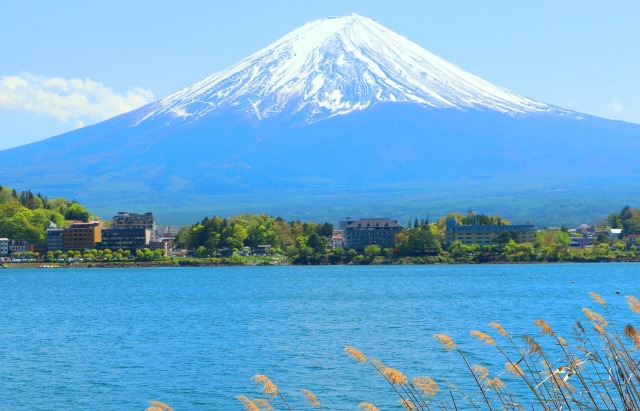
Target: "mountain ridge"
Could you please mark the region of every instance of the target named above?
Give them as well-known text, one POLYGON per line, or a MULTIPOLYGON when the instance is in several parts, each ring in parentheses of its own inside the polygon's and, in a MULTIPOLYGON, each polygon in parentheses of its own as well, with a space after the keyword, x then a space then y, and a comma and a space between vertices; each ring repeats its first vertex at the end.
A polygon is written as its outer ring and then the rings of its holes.
POLYGON ((640 125, 601 119, 531 100, 469 74, 367 18, 352 15, 340 18, 313 20, 240 62, 156 102, 94 125, 22 147, 0 151, 0 172, 8 185, 51 193, 54 188, 68 198, 79 198, 91 208, 108 213, 149 203, 157 214, 179 207, 192 210, 195 217, 221 212, 262 211, 292 218, 320 216, 324 221, 358 214, 365 209, 413 218, 427 208, 439 213, 471 207, 481 212, 530 217, 534 201, 537 215, 544 215, 545 204, 553 215, 545 215, 546 221, 563 223, 575 213, 575 204, 562 211, 557 204, 575 201, 595 210, 605 207, 607 212, 638 199, 638 155, 640 151, 640 125))
POLYGON ((551 111, 567 114, 571 112, 523 97, 479 78, 438 57, 405 38, 387 29, 370 19, 353 14, 348 16, 313 20, 229 68, 206 78, 155 103, 139 121, 162 114, 173 113, 177 118, 199 117, 209 112, 235 104, 241 106, 244 111, 260 120, 274 113, 281 113, 287 105, 295 104, 290 110, 295 113, 309 109, 309 120, 343 114, 368 107, 376 102, 400 101, 416 103, 431 107, 467 109, 487 108, 512 114, 551 111))

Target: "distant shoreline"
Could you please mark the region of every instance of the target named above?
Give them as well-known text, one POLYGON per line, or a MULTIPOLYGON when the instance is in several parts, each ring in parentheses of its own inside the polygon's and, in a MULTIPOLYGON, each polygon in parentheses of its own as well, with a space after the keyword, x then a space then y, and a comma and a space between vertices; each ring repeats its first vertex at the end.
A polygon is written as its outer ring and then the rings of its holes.
MULTIPOLYGON (((131 262, 79 262, 58 264, 44 263, 4 263, 3 269, 63 269, 94 268, 98 269, 111 268, 175 268, 198 267, 228 267, 275 266, 271 264, 250 264, 210 262, 204 261, 195 263, 192 261, 183 261, 184 264, 180 264, 180 261, 173 260, 171 261, 131 262)), ((392 263, 376 262, 369 264, 317 264, 320 265, 356 265, 360 266, 365 265, 454 265, 499 265, 503 264, 526 265, 561 264, 574 263, 578 264, 609 263, 639 263, 640 259, 634 259, 632 260, 610 260, 588 261, 496 261, 481 263, 471 262, 427 263, 422 263, 398 262, 392 263)), ((287 263, 278 266, 306 266, 287 263)))

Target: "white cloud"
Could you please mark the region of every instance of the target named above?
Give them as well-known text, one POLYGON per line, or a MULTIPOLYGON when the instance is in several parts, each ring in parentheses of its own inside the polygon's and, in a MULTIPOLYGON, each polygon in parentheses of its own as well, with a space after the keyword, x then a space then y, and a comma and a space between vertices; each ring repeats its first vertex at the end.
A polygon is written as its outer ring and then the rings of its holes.
POLYGON ((24 74, 17 76, 6 76, 0 77, 0 110, 20 110, 49 115, 63 121, 76 120, 76 126, 83 125, 86 121, 91 122, 103 120, 134 109, 153 101, 154 97, 151 91, 136 87, 120 94, 102 83, 87 79, 66 79, 57 77, 49 78, 28 74, 24 74))

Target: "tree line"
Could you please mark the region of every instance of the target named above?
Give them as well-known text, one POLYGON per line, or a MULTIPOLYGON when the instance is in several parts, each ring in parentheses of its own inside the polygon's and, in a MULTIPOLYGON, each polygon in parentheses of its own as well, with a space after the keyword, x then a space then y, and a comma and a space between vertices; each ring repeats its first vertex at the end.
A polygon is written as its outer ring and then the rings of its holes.
POLYGON ((61 227, 72 221, 89 221, 90 215, 89 211, 75 200, 69 201, 63 198, 49 199, 39 193, 35 194, 30 190, 18 192, 14 189, 0 186, 0 237, 4 237, 17 240, 26 240, 32 243, 44 243, 46 239, 46 231, 51 221, 61 227))
MULTIPOLYGON (((571 238, 566 227, 555 230, 542 230, 537 233, 533 243, 516 243, 516 233, 506 231, 496 237, 491 245, 481 246, 477 244, 468 245, 456 240, 446 248, 444 238, 447 219, 454 219, 461 225, 510 225, 509 221, 496 214, 491 216, 476 213, 470 210, 466 214, 451 212, 432 224, 426 219, 416 220, 396 235, 394 247, 384 248, 374 244, 367 246, 362 250, 344 249, 330 249, 327 239, 333 231, 333 225, 329 223, 287 222, 281 218, 274 218, 264 214, 255 215, 243 214, 228 218, 217 217, 207 218, 191 226, 183 227, 176 237, 176 246, 194 250, 197 257, 216 258, 219 248, 229 248, 237 251, 263 244, 271 245, 272 252, 285 254, 293 264, 355 264, 388 263, 454 263, 592 261, 636 260, 637 246, 628 247, 622 238, 611 240, 608 234, 601 233, 592 239, 592 247, 582 249, 570 247, 571 238)), ((627 206, 621 211, 600 222, 601 228, 613 226, 608 222, 615 221, 624 228, 623 235, 640 234, 640 210, 634 210, 627 206)))
MULTIPOLYGON (((638 251, 635 245, 629 247, 624 237, 640 233, 640 210, 625 206, 617 213, 610 214, 598 223, 601 227, 622 228, 621 236, 612 241, 604 231, 592 240, 592 248, 576 249, 568 247, 571 239, 566 228, 555 231, 538 231, 534 243, 517 244, 514 233, 504 232, 490 246, 467 245, 457 241, 445 247, 444 237, 447 219, 454 219, 461 225, 509 225, 509 221, 497 214, 489 216, 469 211, 465 214, 457 212, 451 213, 432 223, 425 219, 416 219, 396 235, 394 247, 386 248, 373 244, 361 250, 332 249, 328 241, 334 230, 333 224, 295 221, 288 221, 263 214, 241 214, 231 217, 206 217, 190 226, 182 227, 175 237, 175 247, 192 250, 198 258, 217 258, 222 248, 241 253, 261 245, 269 245, 271 252, 285 255, 294 264, 394 263, 403 262, 424 263, 479 262, 587 261, 625 259, 635 259, 638 251)), ((75 200, 69 201, 63 198, 49 199, 39 193, 35 194, 29 190, 20 192, 0 186, 0 237, 24 240, 34 243, 45 243, 46 231, 50 221, 62 227, 73 221, 88 221, 95 217, 75 200)), ((140 259, 152 259, 151 254, 142 254, 140 259)))

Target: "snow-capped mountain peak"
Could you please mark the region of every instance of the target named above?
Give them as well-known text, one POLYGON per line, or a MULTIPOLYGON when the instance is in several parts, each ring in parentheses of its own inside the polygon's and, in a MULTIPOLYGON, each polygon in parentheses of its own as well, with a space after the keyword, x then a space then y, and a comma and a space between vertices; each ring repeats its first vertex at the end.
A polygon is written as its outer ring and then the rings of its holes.
POLYGON ((372 20, 355 14, 346 16, 313 20, 231 67, 163 99, 149 107, 144 119, 165 113, 181 118, 198 118, 216 110, 234 108, 258 119, 267 118, 287 111, 294 114, 301 113, 308 122, 363 109, 379 102, 404 102, 439 108, 444 108, 493 110, 510 114, 550 111, 556 108, 529 99, 492 84, 455 66, 372 20))

